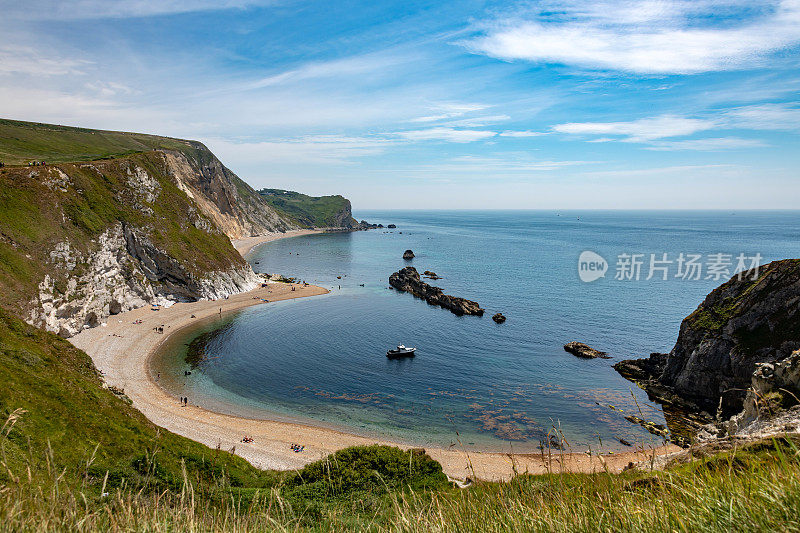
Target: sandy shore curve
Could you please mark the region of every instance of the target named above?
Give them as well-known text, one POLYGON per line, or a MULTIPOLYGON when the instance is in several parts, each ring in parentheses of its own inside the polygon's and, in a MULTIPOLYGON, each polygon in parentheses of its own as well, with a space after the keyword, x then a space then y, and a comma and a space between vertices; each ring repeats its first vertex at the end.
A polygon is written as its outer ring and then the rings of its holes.
MULTIPOLYGON (((137 409, 158 426, 211 447, 233 451, 259 468, 284 470, 298 468, 348 446, 376 444, 396 445, 407 450, 408 445, 350 434, 332 429, 290 422, 250 419, 214 412, 197 405, 181 406, 178 399, 164 391, 149 374, 148 360, 169 336, 204 319, 256 305, 272 305, 262 302, 262 298, 271 302, 325 294, 329 291, 321 287, 294 285, 270 282, 267 286, 223 300, 177 303, 170 308, 154 311, 146 307, 111 316, 104 326, 85 330, 70 339, 71 343, 88 353, 108 384, 122 388, 137 409), (303 453, 296 453, 289 447, 294 442, 305 446, 303 453), (253 443, 240 442, 244 435, 253 437, 253 443), (164 335, 153 330, 160 326, 164 326, 164 335)), ((669 445, 647 450, 591 456, 585 453, 512 454, 468 451, 451 448, 426 447, 427 453, 441 464, 446 474, 453 479, 463 480, 468 477, 490 480, 508 480, 516 473, 621 471, 628 463, 647 460, 676 451, 677 447, 669 445)), ((244 255, 256 245, 275 238, 263 236, 236 247, 244 255)), ((277 234, 279 238, 295 235, 277 234)))

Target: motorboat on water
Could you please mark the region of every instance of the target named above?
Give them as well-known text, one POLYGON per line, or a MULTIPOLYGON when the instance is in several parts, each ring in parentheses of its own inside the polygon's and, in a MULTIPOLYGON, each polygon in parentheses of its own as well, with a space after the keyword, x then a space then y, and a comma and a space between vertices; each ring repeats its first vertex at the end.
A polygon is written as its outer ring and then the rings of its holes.
POLYGON ((409 357, 413 357, 417 349, 414 347, 407 347, 401 344, 395 349, 388 350, 386 354, 388 358, 409 357))

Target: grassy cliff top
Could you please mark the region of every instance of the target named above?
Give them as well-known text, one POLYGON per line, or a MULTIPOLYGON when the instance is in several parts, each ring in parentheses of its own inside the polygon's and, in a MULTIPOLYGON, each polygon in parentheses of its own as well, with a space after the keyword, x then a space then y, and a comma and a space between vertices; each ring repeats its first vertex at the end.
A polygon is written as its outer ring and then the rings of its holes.
POLYGON ((350 212, 351 208, 349 200, 340 195, 313 197, 301 193, 279 189, 271 189, 265 188, 258 191, 264 200, 271 206, 301 226, 312 227, 329 227, 352 226, 356 222, 352 217, 350 212))
POLYGON ((24 165, 33 160, 55 163, 103 159, 159 149, 183 151, 196 151, 201 144, 196 142, 146 134, 100 130, 0 119, 0 161, 8 165, 24 165))

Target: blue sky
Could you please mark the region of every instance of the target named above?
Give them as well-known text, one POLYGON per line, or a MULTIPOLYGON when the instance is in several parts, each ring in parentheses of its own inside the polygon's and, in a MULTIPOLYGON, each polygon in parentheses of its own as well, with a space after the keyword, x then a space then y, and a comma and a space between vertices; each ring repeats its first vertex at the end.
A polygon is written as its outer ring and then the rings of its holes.
POLYGON ((238 0, 26 0, 0 0, 5 26, 0 36, 0 117, 161 134, 201 140, 246 181, 255 186, 293 189, 312 194, 344 194, 359 208, 798 208, 800 183, 800 0, 766 1, 631 1, 449 2, 238 0))

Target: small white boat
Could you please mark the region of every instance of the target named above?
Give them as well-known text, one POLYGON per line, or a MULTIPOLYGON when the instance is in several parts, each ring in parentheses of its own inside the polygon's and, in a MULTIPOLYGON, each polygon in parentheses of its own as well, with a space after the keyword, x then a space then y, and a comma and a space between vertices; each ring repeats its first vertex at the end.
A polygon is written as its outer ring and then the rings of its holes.
POLYGON ((405 357, 413 357, 417 349, 414 347, 406 347, 405 345, 399 344, 396 349, 388 350, 386 355, 390 358, 405 357))

